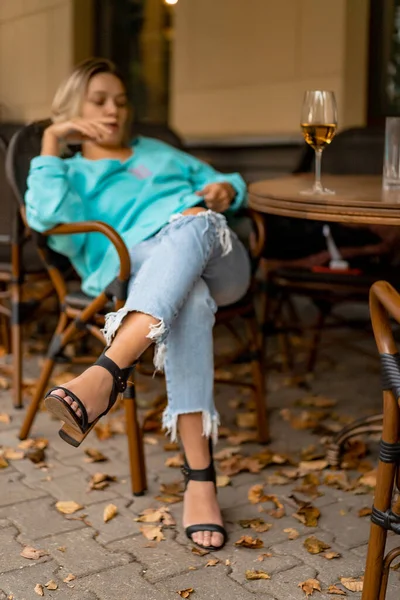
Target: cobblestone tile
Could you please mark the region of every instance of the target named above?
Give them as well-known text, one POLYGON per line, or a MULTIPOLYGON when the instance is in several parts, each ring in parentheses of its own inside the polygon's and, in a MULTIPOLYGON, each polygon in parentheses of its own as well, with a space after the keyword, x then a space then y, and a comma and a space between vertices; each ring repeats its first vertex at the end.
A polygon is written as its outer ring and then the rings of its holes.
MULTIPOLYGON (((4 549, 0 553, 0 573, 3 573, 26 567, 33 563, 29 559, 23 558, 20 554, 24 546, 17 541, 18 531, 15 527, 11 526, 0 530, 0 548, 4 549)), ((46 557, 42 557, 39 562, 44 562, 49 559, 46 557)), ((40 548, 46 549, 42 544, 40 548)), ((0 584, 0 590, 1 588, 1 582, 0 584)))
POLYGON ((341 515, 342 508, 335 504, 330 511, 323 511, 319 520, 319 528, 333 533, 339 537, 338 542, 343 547, 350 549, 364 544, 368 541, 369 535, 369 527, 363 524, 363 520, 348 513, 341 515))
POLYGON ((122 498, 116 498, 111 501, 118 509, 118 514, 111 520, 104 524, 103 515, 107 502, 100 502, 91 505, 84 511, 87 516, 86 518, 93 528, 99 535, 95 538, 98 543, 105 545, 131 535, 139 534, 141 523, 135 521, 135 515, 129 510, 126 507, 127 500, 122 498))
POLYGON ((196 600, 225 600, 229 598, 236 600, 254 600, 254 596, 250 591, 245 589, 240 585, 228 576, 229 568, 222 565, 218 565, 215 567, 211 567, 194 571, 190 571, 186 574, 170 578, 156 584, 155 585, 158 590, 164 594, 166 590, 174 594, 172 597, 177 598, 177 591, 192 588, 195 590, 195 594, 196 600))
POLYGON ((254 550, 243 548, 237 548, 231 555, 230 562, 231 570, 230 577, 242 585, 247 584, 247 587, 256 593, 263 591, 263 580, 259 581, 247 582, 245 575, 246 570, 261 570, 266 572, 270 575, 293 568, 301 564, 301 560, 297 558, 295 553, 274 554, 270 557, 265 557, 263 561, 259 561, 258 558, 266 549, 254 550))
POLYGON ((114 553, 106 549, 95 541, 94 537, 94 531, 89 528, 60 534, 44 539, 41 543, 46 545, 46 548, 50 553, 56 562, 68 573, 70 572, 77 576, 83 576, 95 572, 121 565, 130 562, 130 557, 122 553, 114 553), (64 546, 64 552, 57 549, 64 546))
MULTIPOLYGON (((62 579, 59 575, 59 570, 57 565, 53 561, 38 565, 36 561, 22 570, 0 574, 0 588, 6 594, 5 598, 12 593, 14 600, 37 600, 39 596, 33 591, 37 583, 44 585, 53 578, 58 584, 58 589, 53 591, 45 589, 45 598, 51 598, 59 600, 98 600, 89 588, 77 591, 73 588, 69 588, 67 584, 63 583, 62 579)), ((0 595, 0 599, 4 598, 0 595)))
POLYGON ((0 510, 0 518, 5 516, 16 525, 22 535, 32 540, 84 527, 84 524, 75 520, 69 520, 58 512, 54 506, 55 501, 50 498, 43 498, 20 503, 0 510))
POLYGON ((121 552, 122 551, 133 555, 138 562, 143 566, 143 571, 144 577, 152 583, 187 571, 191 566, 199 568, 203 568, 211 555, 206 556, 201 558, 193 554, 190 549, 185 548, 173 541, 173 532, 164 531, 167 541, 158 542, 154 547, 149 547, 148 541, 142 535, 125 539, 106 546, 115 551, 121 552))
POLYGON ((0 490, 2 490, 0 497, 0 507, 11 505, 31 499, 45 497, 46 495, 44 491, 38 490, 33 490, 29 487, 25 485, 21 479, 21 474, 10 474, 6 473, 0 474, 0 490))
POLYGON ((41 494, 45 493, 52 496, 57 501, 61 501, 72 500, 84 506, 88 506, 101 500, 107 501, 116 498, 116 493, 110 487, 102 491, 96 491, 88 492, 88 482, 89 478, 86 472, 80 471, 70 476, 57 478, 50 481, 43 481, 32 484, 37 490, 41 490, 41 494))
POLYGON ((75 588, 77 593, 82 589, 88 589, 95 594, 97 600, 177 600, 179 597, 176 593, 168 591, 162 586, 160 590, 156 588, 142 577, 142 567, 134 562, 128 565, 102 571, 101 573, 96 573, 77 581, 75 588))

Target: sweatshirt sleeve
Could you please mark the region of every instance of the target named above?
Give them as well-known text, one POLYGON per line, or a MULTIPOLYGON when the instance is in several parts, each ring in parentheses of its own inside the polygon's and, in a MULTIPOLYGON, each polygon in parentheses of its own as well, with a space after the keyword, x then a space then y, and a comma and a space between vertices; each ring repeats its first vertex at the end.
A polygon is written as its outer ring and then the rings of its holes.
POLYGON ((225 182, 231 184, 236 191, 236 195, 227 212, 231 213, 243 208, 247 205, 247 187, 245 181, 239 173, 226 174, 218 172, 208 164, 186 153, 179 150, 173 149, 178 155, 179 159, 183 166, 189 169, 189 175, 193 183, 195 191, 201 190, 205 185, 218 182, 225 182))
MULTIPOLYGON (((77 222, 85 220, 85 213, 82 200, 79 196, 71 187, 68 180, 68 168, 64 161, 60 158, 52 156, 39 156, 32 159, 27 184, 28 188, 25 196, 26 212, 27 220, 30 227, 37 232, 43 232, 60 224, 77 222)), ((59 235, 50 237, 50 245, 54 250, 71 258, 79 254, 83 248, 87 234, 72 234, 70 235, 59 235)))

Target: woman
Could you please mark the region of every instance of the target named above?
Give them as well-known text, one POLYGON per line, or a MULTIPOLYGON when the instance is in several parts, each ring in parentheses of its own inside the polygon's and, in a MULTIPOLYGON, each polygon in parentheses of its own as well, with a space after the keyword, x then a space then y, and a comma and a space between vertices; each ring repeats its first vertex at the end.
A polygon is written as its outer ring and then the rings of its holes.
MULTIPOLYGON (((48 392, 45 402, 48 410, 65 422, 59 434, 69 443, 78 446, 101 416, 107 413, 124 387, 135 362, 151 343, 155 343, 155 365, 158 370, 164 367, 169 401, 162 424, 175 440, 178 430, 185 452, 185 492, 183 521, 188 537, 200 546, 213 550, 221 548, 227 539, 216 497, 211 439, 216 439, 219 420, 213 397, 213 347, 212 332, 216 307, 236 302, 246 293, 250 279, 250 265, 246 250, 228 226, 222 213, 235 211, 245 204, 247 191, 240 175, 222 175, 196 159, 161 142, 142 137, 129 144, 130 111, 124 84, 113 64, 102 59, 90 59, 78 66, 56 94, 52 108, 53 122, 44 133, 41 152, 31 163, 26 199, 27 219, 33 230, 44 231, 62 222, 68 223, 93 219, 107 222, 119 232, 130 250, 132 271, 126 304, 123 309, 107 315, 104 333, 107 347, 97 362, 78 377, 48 392), (81 152, 69 159, 59 158, 65 143, 81 143, 81 152)), ((83 280, 82 290, 94 297, 116 277, 119 259, 110 243, 99 233, 50 237, 50 247, 69 257, 83 280)))

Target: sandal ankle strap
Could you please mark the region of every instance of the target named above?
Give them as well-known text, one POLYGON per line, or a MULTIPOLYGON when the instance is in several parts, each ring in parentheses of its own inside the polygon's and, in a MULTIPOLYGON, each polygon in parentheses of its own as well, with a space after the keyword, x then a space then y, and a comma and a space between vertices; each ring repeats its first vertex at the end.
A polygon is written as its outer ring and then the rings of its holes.
POLYGON ((118 391, 122 393, 126 390, 127 384, 127 380, 134 366, 136 365, 137 360, 129 367, 121 369, 112 359, 105 355, 105 353, 108 348, 106 348, 94 364, 102 367, 108 371, 112 375, 113 379, 118 391))
POLYGON ((181 472, 183 473, 185 481, 185 488, 186 488, 190 480, 195 481, 207 482, 211 482, 216 483, 216 474, 213 461, 212 459, 209 466, 203 469, 191 469, 185 460, 184 464, 181 468, 181 472))

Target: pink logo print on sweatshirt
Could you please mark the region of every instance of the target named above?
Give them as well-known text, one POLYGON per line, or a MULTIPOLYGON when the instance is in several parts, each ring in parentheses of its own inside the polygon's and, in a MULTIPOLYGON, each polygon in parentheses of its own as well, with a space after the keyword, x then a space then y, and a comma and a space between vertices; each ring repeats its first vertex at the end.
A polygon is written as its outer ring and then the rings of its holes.
POLYGON ((143 165, 138 165, 137 167, 129 169, 129 172, 136 176, 139 179, 144 179, 150 176, 151 176, 151 171, 146 167, 143 165))

